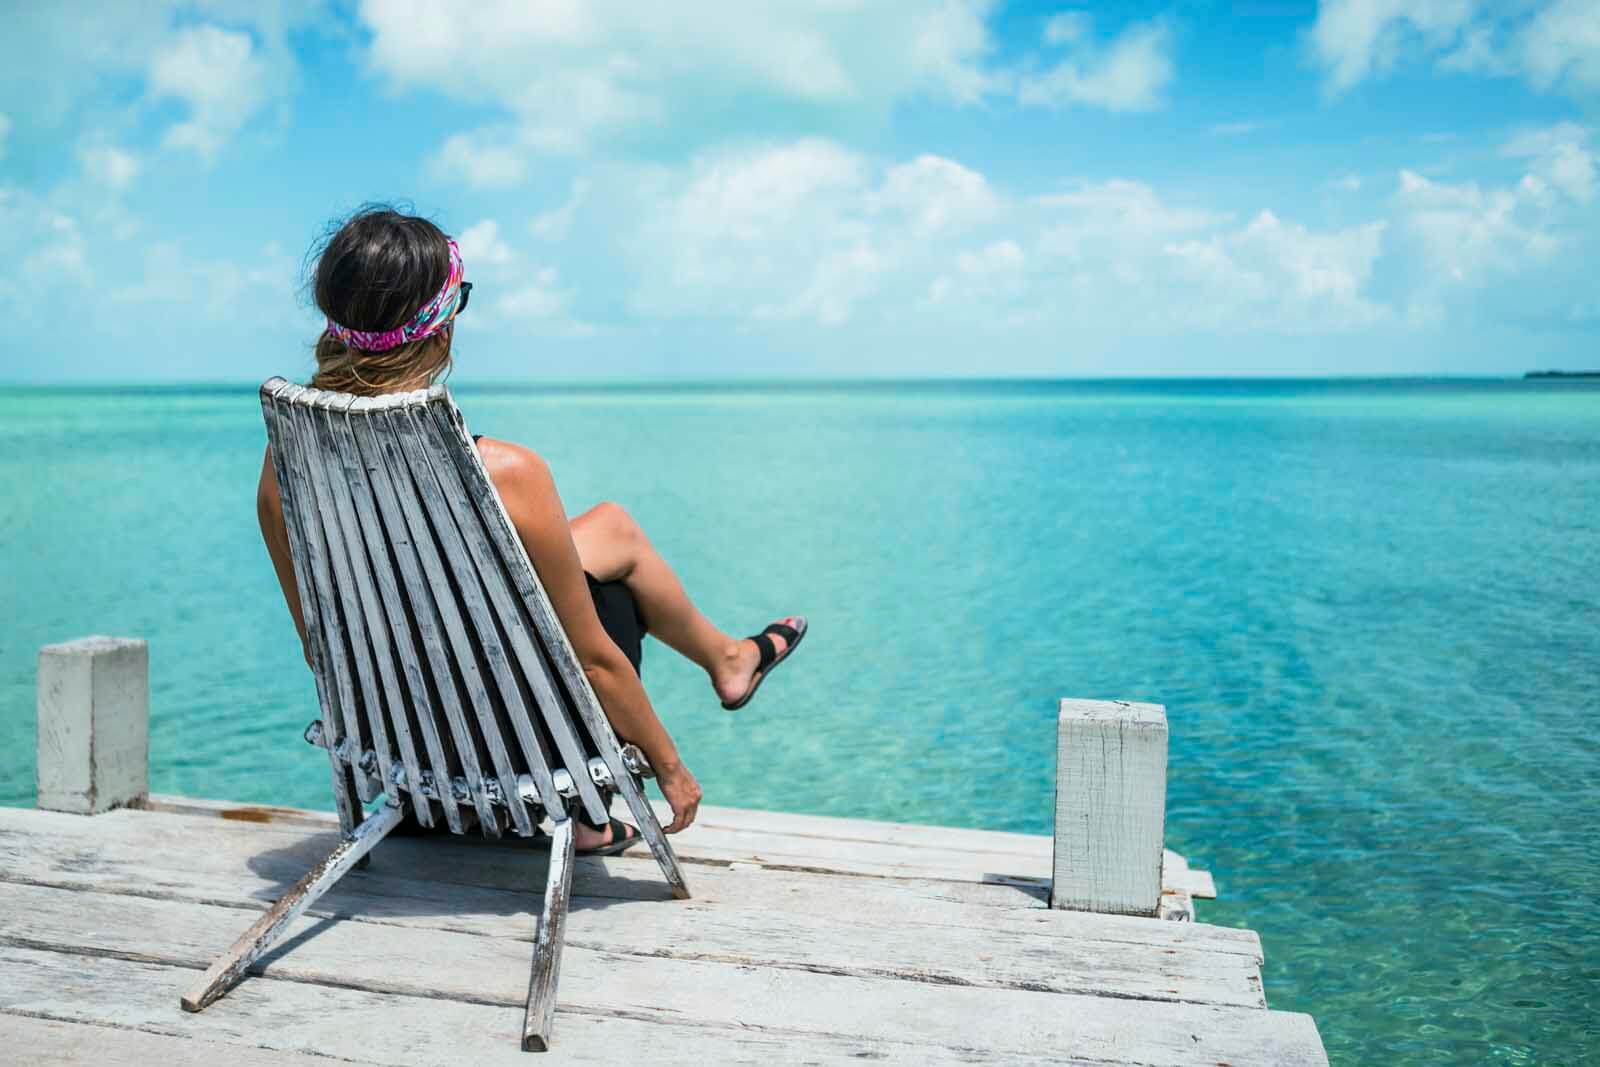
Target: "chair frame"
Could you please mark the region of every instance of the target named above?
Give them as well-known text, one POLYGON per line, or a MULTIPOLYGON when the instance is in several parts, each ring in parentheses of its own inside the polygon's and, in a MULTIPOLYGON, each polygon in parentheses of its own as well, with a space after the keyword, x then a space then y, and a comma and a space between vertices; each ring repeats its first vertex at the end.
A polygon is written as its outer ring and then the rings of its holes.
POLYGON ((462 809, 470 809, 485 836, 500 837, 502 812, 515 835, 535 835, 546 811, 552 820, 552 851, 536 934, 522 1048, 548 1050, 574 862, 574 821, 580 807, 597 821, 608 817, 602 789, 621 793, 676 899, 690 896, 679 863, 641 786, 650 769, 636 748, 620 746, 468 434, 463 418, 444 386, 368 399, 313 389, 272 378, 260 390, 321 711, 305 738, 327 750, 340 833, 339 844, 245 932, 180 999, 185 1011, 201 1011, 240 981, 301 914, 367 856, 411 811, 424 826, 434 826, 433 804, 438 803, 451 834, 468 832, 462 809), (578 740, 581 727, 601 753, 587 759, 578 740), (550 753, 533 717, 538 716, 557 746, 550 753), (464 773, 451 775, 446 741, 464 773), (503 703, 501 719, 488 691, 492 684, 503 703), (414 550, 394 552, 397 531, 414 550), (485 682, 476 666, 480 654, 492 676, 485 682), (423 734, 419 750, 409 725, 423 734))

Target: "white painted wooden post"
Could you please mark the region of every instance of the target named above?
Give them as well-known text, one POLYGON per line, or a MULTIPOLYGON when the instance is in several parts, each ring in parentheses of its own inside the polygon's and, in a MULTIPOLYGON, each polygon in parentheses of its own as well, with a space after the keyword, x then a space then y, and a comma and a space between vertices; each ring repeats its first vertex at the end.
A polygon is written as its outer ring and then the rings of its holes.
POLYGON ((1168 727, 1163 706, 1128 702, 1063 699, 1060 704, 1058 727, 1057 785, 1051 906, 1056 908, 1148 916, 1156 915, 1161 896, 1168 727))
POLYGON ((37 680, 37 801, 39 808, 91 815, 139 801, 148 795, 148 647, 144 640, 93 636, 40 649, 37 680))

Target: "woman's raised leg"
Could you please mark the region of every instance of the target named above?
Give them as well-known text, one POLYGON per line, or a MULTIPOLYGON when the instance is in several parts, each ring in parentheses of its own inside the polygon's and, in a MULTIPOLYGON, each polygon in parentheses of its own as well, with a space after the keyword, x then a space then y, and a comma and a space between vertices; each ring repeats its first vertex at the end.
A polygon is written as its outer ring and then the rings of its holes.
MULTIPOLYGON (((633 594, 648 632, 704 669, 721 700, 732 701, 748 690, 759 663, 760 653, 753 639, 734 639, 714 625, 691 601, 675 573, 650 542, 636 521, 618 504, 607 502, 598 505, 571 520, 572 535, 584 569, 598 581, 623 580, 633 594)), ((787 645, 781 635, 769 635, 779 655, 787 645)))

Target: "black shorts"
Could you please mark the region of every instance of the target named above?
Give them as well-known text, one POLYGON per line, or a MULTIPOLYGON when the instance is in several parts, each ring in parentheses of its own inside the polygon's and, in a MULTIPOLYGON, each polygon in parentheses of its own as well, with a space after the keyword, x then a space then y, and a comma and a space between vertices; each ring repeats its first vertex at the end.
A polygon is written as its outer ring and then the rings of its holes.
POLYGON ((634 596, 623 581, 617 580, 602 582, 585 572, 588 585, 598 617, 607 633, 632 664, 637 674, 641 671, 642 657, 642 641, 647 631, 634 596))

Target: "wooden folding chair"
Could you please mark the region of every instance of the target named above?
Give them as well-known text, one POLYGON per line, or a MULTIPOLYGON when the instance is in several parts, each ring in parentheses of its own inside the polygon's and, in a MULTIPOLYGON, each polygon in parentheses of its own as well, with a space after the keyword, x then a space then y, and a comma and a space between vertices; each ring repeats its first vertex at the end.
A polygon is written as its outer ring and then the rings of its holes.
POLYGON ((186 1011, 201 1011, 235 984, 303 911, 365 857, 411 810, 425 827, 442 822, 453 833, 535 835, 546 813, 553 821, 551 858, 536 940, 524 1028, 524 1050, 548 1049, 574 857, 574 817, 579 806, 600 824, 608 818, 606 790, 620 791, 676 897, 689 895, 679 864, 641 787, 648 769, 637 749, 620 747, 445 386, 373 399, 310 389, 273 377, 260 390, 322 712, 306 737, 327 749, 343 840, 229 949, 181 1000, 186 1011), (363 806, 382 796, 382 804, 369 814, 363 806))

